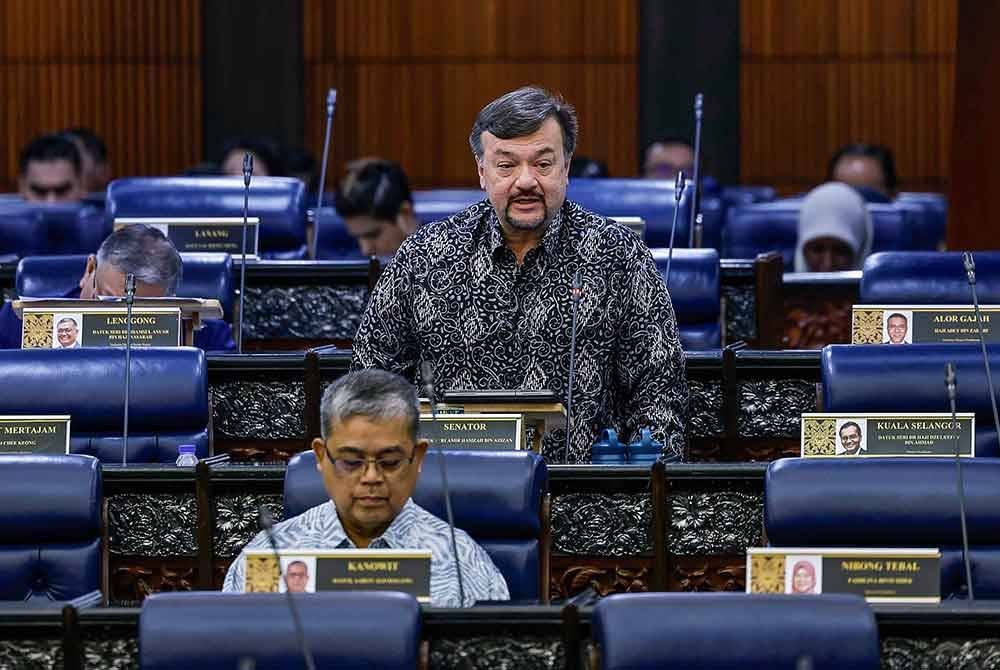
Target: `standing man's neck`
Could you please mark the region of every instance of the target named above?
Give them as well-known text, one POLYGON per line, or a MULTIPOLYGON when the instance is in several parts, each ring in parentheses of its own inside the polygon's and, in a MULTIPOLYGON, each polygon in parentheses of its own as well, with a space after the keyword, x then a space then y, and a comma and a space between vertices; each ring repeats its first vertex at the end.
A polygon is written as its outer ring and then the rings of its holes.
POLYGON ((501 225, 501 227, 506 245, 510 248, 514 255, 518 265, 522 264, 528 252, 539 245, 549 223, 547 222, 537 228, 532 230, 528 230, 515 228, 505 223, 501 225))

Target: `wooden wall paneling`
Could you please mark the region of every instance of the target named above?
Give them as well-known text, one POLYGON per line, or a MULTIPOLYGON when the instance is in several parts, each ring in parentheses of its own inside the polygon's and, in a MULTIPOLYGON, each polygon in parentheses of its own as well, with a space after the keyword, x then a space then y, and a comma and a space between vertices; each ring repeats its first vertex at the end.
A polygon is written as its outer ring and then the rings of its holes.
POLYGON ((115 175, 174 174, 199 161, 201 149, 202 92, 201 87, 201 0, 145 0, 141 3, 118 0, 62 0, 58 2, 38 2, 34 0, 6 0, 0 4, 0 129, 0 191, 16 189, 18 151, 34 136, 70 125, 88 125, 106 140, 115 175))
POLYGON ((333 134, 331 174, 338 178, 345 162, 359 156, 378 155, 400 161, 415 186, 475 186, 478 182, 467 138, 477 111, 494 97, 524 84, 537 83, 562 93, 579 110, 581 130, 577 153, 605 160, 615 175, 634 175, 636 160, 637 86, 636 82, 637 20, 636 0, 566 0, 538 3, 527 0, 443 0, 430 4, 416 0, 329 0, 304 0, 303 52, 305 67, 307 145, 319 153, 323 138, 323 105, 328 87, 338 87, 338 105, 333 134))

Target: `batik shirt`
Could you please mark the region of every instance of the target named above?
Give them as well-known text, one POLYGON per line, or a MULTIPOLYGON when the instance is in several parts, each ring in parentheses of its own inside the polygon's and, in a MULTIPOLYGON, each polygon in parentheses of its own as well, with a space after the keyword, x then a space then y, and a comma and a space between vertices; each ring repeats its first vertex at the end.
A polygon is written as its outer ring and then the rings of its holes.
MULTIPOLYGON (((369 549, 426 549, 431 551, 431 575, 430 579, 431 605, 438 607, 460 607, 459 589, 448 524, 422 508, 410 499, 382 535, 370 542, 369 549)), ((328 501, 288 520, 275 524, 273 532, 277 546, 282 550, 307 549, 347 549, 356 548, 345 532, 333 503, 328 501)), ((455 529, 455 538, 460 558, 465 607, 479 601, 509 600, 509 592, 504 578, 485 551, 461 529, 455 529)), ((245 554, 241 553, 229 568, 222 591, 240 592, 244 590, 245 554)), ((263 530, 244 549, 269 549, 271 545, 263 530)))
POLYGON ((567 403, 571 331, 571 287, 574 274, 579 270, 584 288, 578 304, 571 443, 566 454, 564 431, 553 430, 543 438, 543 453, 549 462, 589 462, 591 447, 605 427, 613 427, 624 440, 636 438, 643 427, 650 427, 668 456, 683 457, 688 394, 683 357, 670 298, 648 248, 630 229, 567 201, 546 228, 539 245, 527 253, 520 266, 506 243, 494 208, 486 199, 444 221, 425 225, 405 241, 375 287, 354 342, 354 368, 377 367, 417 380, 422 360, 434 364, 436 394, 449 390, 550 389, 567 403))

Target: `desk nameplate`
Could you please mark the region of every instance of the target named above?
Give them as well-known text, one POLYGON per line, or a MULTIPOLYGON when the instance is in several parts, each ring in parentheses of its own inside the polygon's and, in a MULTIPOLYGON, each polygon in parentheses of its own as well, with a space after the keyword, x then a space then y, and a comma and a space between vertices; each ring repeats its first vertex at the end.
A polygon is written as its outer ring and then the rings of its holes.
POLYGON ((749 548, 747 552, 746 573, 746 593, 816 594, 827 593, 842 593, 863 596, 869 603, 940 603, 940 551, 936 549, 885 548, 881 549, 812 548, 749 548))
MULTIPOLYGON (((124 347, 127 339, 127 306, 110 306, 106 307, 81 307, 63 310, 27 307, 23 308, 22 348, 39 348, 68 349, 84 347, 124 347)), ((176 347, 181 345, 182 338, 181 309, 174 307, 133 307, 132 312, 132 347, 176 347)))
MULTIPOLYGON (((971 343, 978 342, 977 320, 973 305, 852 305, 852 344, 971 343)), ((1000 328, 993 327, 993 323, 1000 320, 1000 305, 982 305, 981 309, 984 340, 988 343, 1000 342, 1000 328)))
POLYGON ((957 434, 960 456, 975 457, 975 413, 960 413, 956 415, 956 426, 953 432, 951 415, 947 413, 803 413, 801 421, 801 456, 815 458, 863 457, 954 457, 956 453, 955 434, 957 434))
MULTIPOLYGON (((238 257, 242 252, 243 219, 238 217, 158 218, 117 218, 114 222, 115 229, 135 224, 144 224, 159 230, 170 239, 180 253, 227 253, 238 257)), ((259 217, 247 217, 247 257, 257 258, 259 242, 259 217)))
POLYGON ((519 414, 450 413, 439 413, 435 420, 431 414, 420 414, 420 434, 431 441, 431 445, 436 448, 455 450, 484 451, 499 451, 522 450, 524 416, 519 414))
POLYGON ((244 584, 245 592, 296 592, 351 591, 400 591, 414 596, 419 602, 430 603, 431 552, 426 550, 364 549, 292 549, 279 551, 280 569, 279 574, 278 559, 271 550, 254 550, 246 550, 246 566, 244 584), (288 581, 283 580, 280 575, 285 575, 288 581))
POLYGON ((33 453, 50 454, 70 454, 70 429, 71 417, 67 415, 6 415, 0 417, 0 455, 29 454, 33 453))

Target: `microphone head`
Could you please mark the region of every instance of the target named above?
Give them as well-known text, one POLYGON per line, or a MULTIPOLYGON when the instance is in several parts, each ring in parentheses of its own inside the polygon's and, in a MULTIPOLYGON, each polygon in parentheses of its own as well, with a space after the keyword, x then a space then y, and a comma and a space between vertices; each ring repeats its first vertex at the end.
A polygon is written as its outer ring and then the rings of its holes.
POLYGON ((260 528, 268 531, 273 528, 273 517, 269 509, 265 505, 261 505, 258 510, 258 519, 260 528))
POLYGON ((246 188, 249 186, 251 177, 253 172, 253 154, 249 152, 244 154, 243 165, 243 174, 246 188))
POLYGON ((136 279, 134 273, 128 273, 125 278, 125 289, 126 295, 134 295, 136 288, 136 279))
POLYGON ((697 118, 701 118, 703 111, 703 93, 698 93, 695 97, 694 107, 694 111, 697 118))
POLYGON ((956 381, 955 366, 951 361, 945 364, 945 383, 949 398, 954 398, 956 387, 956 381))
POLYGON ((973 256, 971 252, 964 252, 962 255, 963 265, 966 272, 969 283, 975 283, 975 265, 973 256))
POLYGON ((676 176, 675 185, 675 201, 678 202, 681 200, 685 184, 684 180, 685 176, 683 170, 679 170, 676 176))
POLYGON ((333 88, 330 88, 327 95, 326 102, 326 106, 327 116, 332 117, 335 109, 337 96, 337 89, 333 88))
POLYGON ((424 390, 428 397, 428 399, 433 405, 434 399, 434 371, 433 364, 427 360, 423 360, 421 363, 421 378, 424 390))
POLYGON ((578 268, 573 277, 571 287, 571 298, 575 301, 579 300, 582 295, 583 289, 582 278, 580 270, 578 268))

